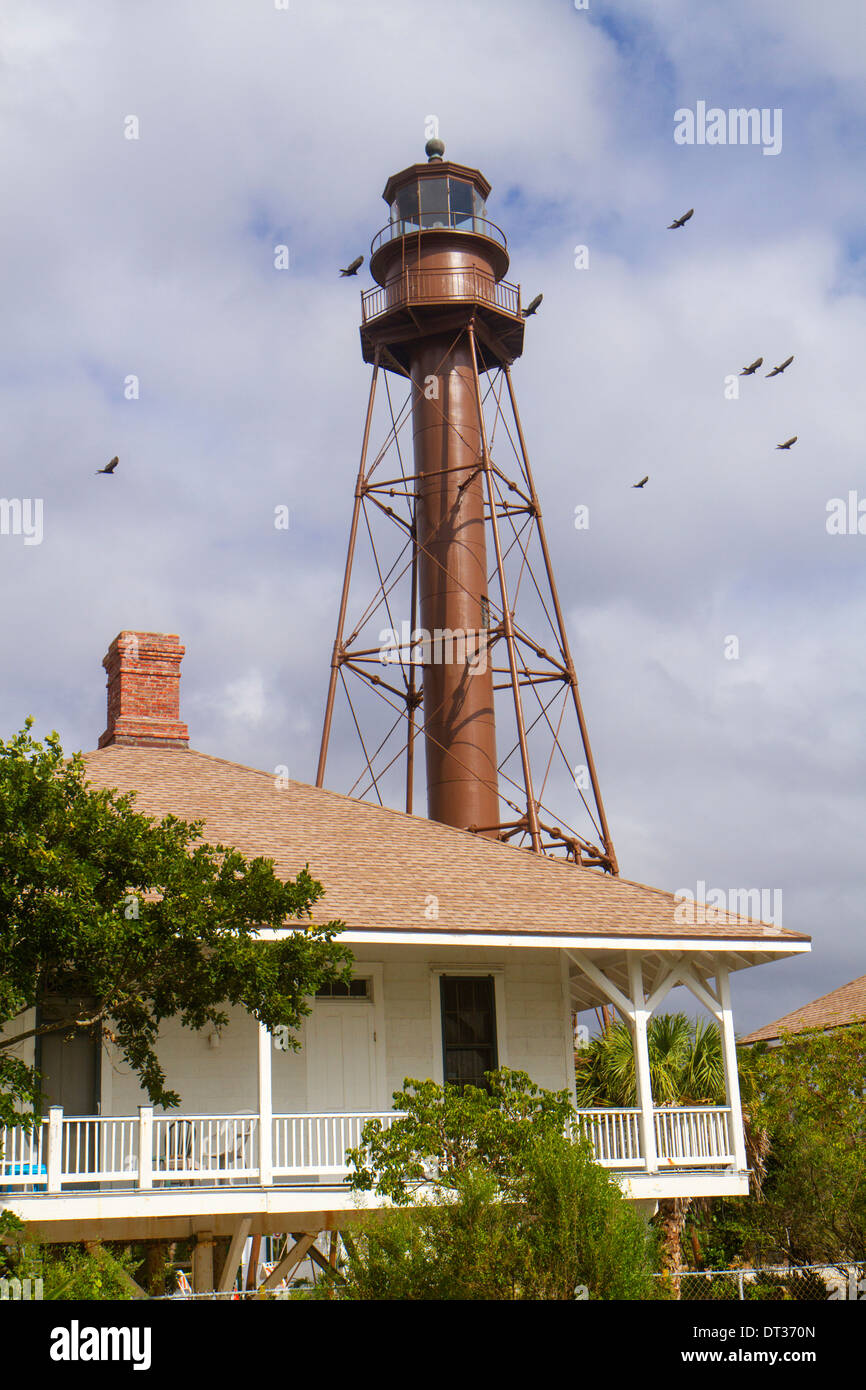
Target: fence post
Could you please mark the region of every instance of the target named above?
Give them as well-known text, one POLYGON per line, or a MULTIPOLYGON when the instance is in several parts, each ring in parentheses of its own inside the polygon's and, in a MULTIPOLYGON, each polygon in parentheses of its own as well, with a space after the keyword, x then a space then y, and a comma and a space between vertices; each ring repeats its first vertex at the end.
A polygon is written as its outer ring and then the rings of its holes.
POLYGON ((46 1190, 50 1193, 60 1193, 62 1186, 62 1150, 63 1128, 63 1108, 59 1106, 51 1106, 49 1110, 47 1144, 47 1179, 46 1190))
POLYGON ((152 1189, 153 1183, 153 1159, 152 1148, 153 1126, 153 1106, 139 1106, 138 1148, 138 1189, 152 1189))
POLYGON ((744 1301, 744 1278, 742 1268, 738 1272, 738 1289, 739 1301, 744 1301))

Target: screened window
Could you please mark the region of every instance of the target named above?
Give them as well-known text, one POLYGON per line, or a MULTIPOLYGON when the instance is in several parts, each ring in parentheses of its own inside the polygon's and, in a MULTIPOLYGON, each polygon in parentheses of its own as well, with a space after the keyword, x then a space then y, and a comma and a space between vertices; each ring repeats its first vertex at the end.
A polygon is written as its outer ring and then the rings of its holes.
POLYGON ((494 982, 492 976, 455 977, 442 975, 440 983, 442 1016, 444 1076, 446 1083, 462 1087, 468 1084, 486 1088, 485 1072, 497 1069, 497 1057, 494 982))

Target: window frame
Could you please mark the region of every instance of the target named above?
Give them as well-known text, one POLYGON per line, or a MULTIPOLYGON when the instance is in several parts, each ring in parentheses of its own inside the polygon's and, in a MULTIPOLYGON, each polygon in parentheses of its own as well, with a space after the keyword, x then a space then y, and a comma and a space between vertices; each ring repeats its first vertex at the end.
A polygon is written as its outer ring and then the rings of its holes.
POLYGON ((494 992, 495 1030, 497 1053, 497 1068, 510 1067, 506 1005, 505 968, 501 963, 462 965, 456 961, 446 965, 438 963, 430 965, 431 1010, 431 1035, 432 1057, 431 1079, 440 1085, 444 1085, 444 1036, 442 1022, 441 993, 440 981, 442 976, 465 978, 472 976, 493 977, 494 992))

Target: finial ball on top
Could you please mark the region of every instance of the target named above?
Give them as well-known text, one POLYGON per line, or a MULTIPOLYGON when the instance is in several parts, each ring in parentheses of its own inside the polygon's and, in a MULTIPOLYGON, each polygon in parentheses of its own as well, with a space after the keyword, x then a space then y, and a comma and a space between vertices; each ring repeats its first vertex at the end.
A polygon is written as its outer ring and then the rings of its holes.
POLYGON ((445 146, 443 141, 437 138, 434 138, 427 141, 425 148, 425 152, 428 157, 428 161, 441 160, 444 155, 445 150, 445 146))

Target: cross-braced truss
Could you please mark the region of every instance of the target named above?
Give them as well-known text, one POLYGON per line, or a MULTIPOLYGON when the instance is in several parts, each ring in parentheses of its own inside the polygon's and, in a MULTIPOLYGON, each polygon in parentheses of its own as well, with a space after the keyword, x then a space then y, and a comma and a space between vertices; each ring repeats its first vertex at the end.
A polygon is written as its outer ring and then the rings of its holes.
MULTIPOLYGON (((455 334, 469 336, 481 442, 476 469, 460 485, 482 476, 489 563, 486 648, 493 677, 498 742, 498 792, 501 818, 495 826, 471 826, 472 830, 616 874, 617 866, 600 792, 509 367, 485 363, 471 322, 455 334)), ((417 631, 419 547, 416 514, 420 478, 413 472, 412 392, 425 389, 382 347, 373 366, 316 783, 323 786, 336 700, 340 689, 360 746, 360 763, 348 794, 386 804, 399 800, 412 813, 418 773, 417 745, 430 738, 431 711, 422 710, 424 663, 431 655, 417 631)))

